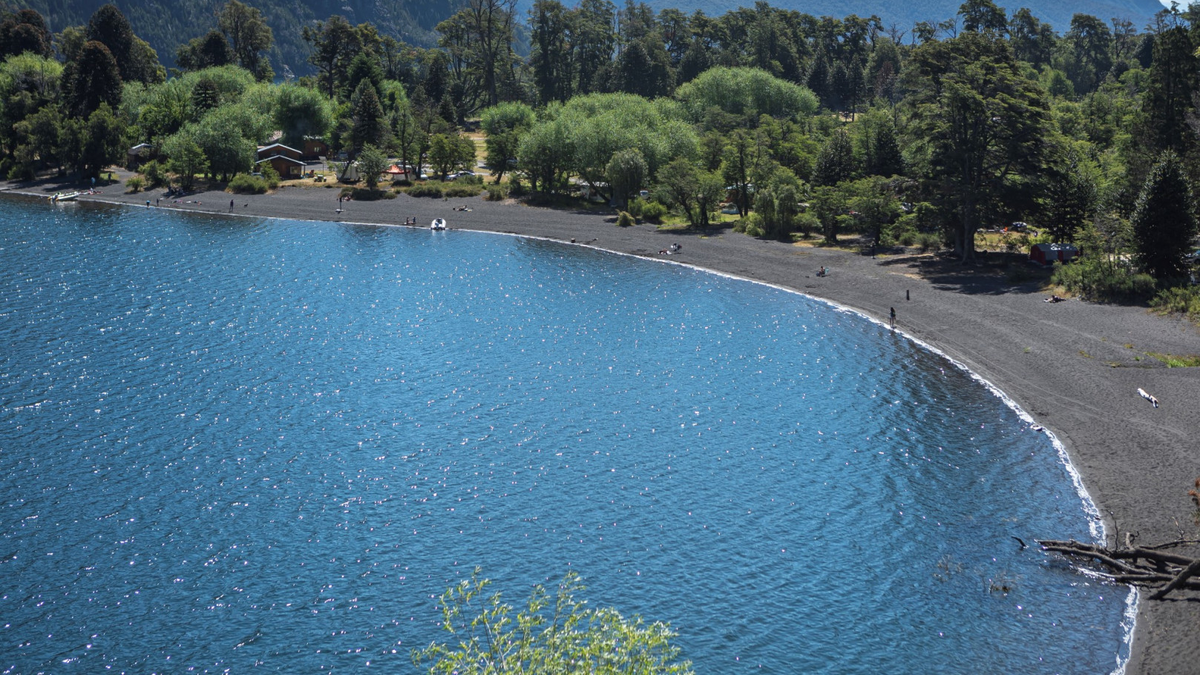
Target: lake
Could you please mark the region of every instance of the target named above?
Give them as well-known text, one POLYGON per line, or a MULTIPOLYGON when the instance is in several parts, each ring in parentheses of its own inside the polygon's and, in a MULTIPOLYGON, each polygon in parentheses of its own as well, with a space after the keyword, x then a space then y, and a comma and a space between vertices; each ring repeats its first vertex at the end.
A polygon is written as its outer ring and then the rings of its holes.
POLYGON ((1092 580, 1013 538, 1090 539, 1096 526, 1051 438, 948 360, 855 314, 783 290, 686 268, 548 242, 487 234, 189 215, 163 211, 3 198, 0 212, 0 672, 225 671, 412 670, 410 651, 440 638, 438 596, 478 566, 508 600, 520 605, 536 583, 553 585, 570 570, 583 576, 588 602, 671 624, 697 672, 1004 672, 1111 672, 1126 655, 1128 589, 1092 580))

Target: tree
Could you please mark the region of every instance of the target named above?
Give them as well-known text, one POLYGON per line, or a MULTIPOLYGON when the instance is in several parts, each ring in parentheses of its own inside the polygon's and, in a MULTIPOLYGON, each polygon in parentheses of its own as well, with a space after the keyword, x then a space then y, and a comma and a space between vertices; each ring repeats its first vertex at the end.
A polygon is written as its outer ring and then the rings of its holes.
POLYGON ((64 86, 68 109, 79 118, 87 118, 103 103, 114 109, 120 106, 122 91, 122 82, 117 63, 107 47, 101 42, 92 40, 85 43, 77 59, 68 64, 63 73, 64 86))
POLYGON ((500 80, 510 75, 514 59, 513 44, 515 25, 516 0, 469 0, 467 6, 436 26, 440 35, 439 44, 450 56, 451 69, 462 89, 463 96, 455 103, 469 111, 474 110, 479 99, 483 98, 487 105, 495 105, 499 102, 500 80))
POLYGON ((353 127, 351 131, 351 138, 352 148, 356 152, 366 144, 379 146, 385 141, 388 130, 383 110, 374 87, 369 80, 364 80, 355 91, 353 98, 353 127))
POLYGON ((831 186, 852 178, 856 172, 852 144, 849 136, 844 130, 839 129, 829 136, 818 155, 812 178, 814 184, 820 186, 831 186))
POLYGON ((964 31, 983 32, 989 32, 1001 36, 1007 32, 1008 22, 1003 9, 996 6, 992 0, 968 0, 959 7, 958 15, 962 18, 964 31))
POLYGON ((430 140, 429 161, 434 171, 444 179, 450 172, 470 167, 474 159, 475 149, 474 143, 468 138, 456 133, 433 135, 430 140))
POLYGON ((630 148, 614 153, 607 167, 606 173, 613 196, 619 209, 624 210, 628 207, 629 195, 642 187, 647 177, 647 166, 644 158, 639 150, 635 148, 630 148))
POLYGON ((176 54, 176 63, 181 69, 194 71, 216 66, 222 66, 232 63, 235 57, 234 53, 223 34, 216 30, 211 30, 203 36, 195 38, 178 48, 176 54))
POLYGON ((256 143, 244 136, 238 126, 229 122, 225 115, 213 114, 203 119, 196 128, 194 137, 208 162, 208 169, 211 175, 227 182, 238 173, 248 172, 254 163, 256 143))
POLYGON ((1151 171, 1138 197, 1131 220, 1134 235, 1135 253, 1138 264, 1158 281, 1186 280, 1188 269, 1186 258, 1198 229, 1192 193, 1178 156, 1170 150, 1165 150, 1151 171))
POLYGON ((1005 43, 972 31, 945 42, 931 42, 914 49, 905 76, 911 94, 908 101, 912 119, 910 131, 916 156, 922 157, 927 176, 956 212, 955 249, 965 263, 974 259, 974 238, 984 216, 996 216, 1000 205, 1027 198, 1020 177, 1036 175, 1042 167, 1050 114, 1039 86, 1023 72, 1005 43))
POLYGON ((104 44, 116 62, 122 80, 127 81, 135 79, 133 75, 134 65, 132 61, 134 42, 136 38, 128 21, 114 4, 104 4, 92 15, 87 26, 87 39, 104 44))
POLYGON ((0 22, 0 62, 9 56, 29 52, 38 56, 49 57, 53 52, 51 35, 42 16, 36 11, 29 9, 23 9, 14 13, 4 15, 0 22))
POLYGON ((816 112, 819 103, 817 98, 809 89, 775 77, 762 69, 717 67, 706 71, 677 89, 675 95, 684 105, 693 121, 699 121, 713 108, 756 122, 760 115, 768 115, 778 119, 791 119, 809 116, 816 112))
POLYGON ((1069 30, 1063 38, 1068 48, 1068 53, 1066 73, 1073 83, 1076 91, 1081 94, 1092 92, 1103 82, 1112 66, 1112 33, 1107 25, 1094 16, 1083 14, 1075 14, 1072 19, 1069 30))
POLYGON ((271 28, 266 25, 259 10, 248 6, 236 0, 228 0, 218 16, 218 26, 228 40, 238 65, 250 71, 259 81, 269 81, 274 74, 266 57, 261 54, 271 48, 273 37, 271 28))
POLYGON ((1193 95, 1198 62, 1194 47, 1186 29, 1181 25, 1164 31, 1155 36, 1148 85, 1145 90, 1142 103, 1143 119, 1139 121, 1139 131, 1147 146, 1155 152, 1169 149, 1184 157, 1195 143, 1195 136, 1188 127, 1187 117, 1193 110, 1193 95))
POLYGON ((790 170, 778 168, 755 194, 755 210, 761 222, 765 236, 781 239, 794 230, 796 218, 799 214, 799 204, 802 200, 803 189, 799 181, 790 170))
POLYGON ((344 90, 347 96, 352 95, 363 81, 368 81, 376 89, 377 93, 381 93, 384 80, 383 73, 376 59, 364 52, 360 52, 351 61, 347 74, 344 90))
POLYGON ((611 62, 616 44, 616 39, 613 29, 616 11, 615 5, 609 0, 581 0, 578 7, 572 12, 574 71, 577 75, 577 93, 585 94, 603 90, 601 74, 606 66, 611 62))
POLYGON ((189 191, 193 188, 195 175, 207 171, 207 161, 201 148, 195 141, 191 133, 181 132, 170 137, 163 143, 162 151, 168 158, 167 166, 169 171, 175 174, 183 191, 189 191))
POLYGON ((220 103, 220 92, 216 83, 211 78, 205 77, 197 81, 193 87, 191 95, 192 108, 196 117, 199 118, 206 112, 217 107, 220 103))
POLYGON ((530 64, 539 101, 544 104, 554 101, 567 101, 573 92, 573 75, 571 47, 568 41, 571 30, 568 11, 559 0, 536 0, 530 12, 530 25, 532 33, 532 51, 530 55, 530 64))
POLYGON ((1079 156, 1074 152, 1070 152, 1063 162, 1051 172, 1044 195, 1044 216, 1047 230, 1055 242, 1074 241, 1076 233, 1083 229, 1095 214, 1098 202, 1096 186, 1081 164, 1079 156))
POLYGON ((452 636, 447 643, 434 642, 424 649, 412 651, 412 660, 416 668, 444 674, 481 672, 479 664, 487 664, 487 672, 563 673, 578 672, 612 675, 622 673, 687 675, 692 672, 690 662, 679 660, 680 650, 670 643, 675 636, 668 625, 660 622, 647 625, 638 617, 626 620, 613 608, 592 609, 574 597, 585 589, 577 574, 568 573, 560 583, 553 601, 542 586, 536 586, 526 607, 519 612, 503 601, 499 593, 483 598, 490 581, 480 578, 478 567, 471 578, 446 591, 441 598, 442 618, 441 627, 452 636))
POLYGON ((669 201, 682 210, 690 225, 703 227, 709 224, 711 215, 715 212, 724 194, 724 186, 720 176, 714 173, 698 171, 688 160, 681 158, 673 161, 662 168, 658 175, 659 184, 669 201))
POLYGON ((281 142, 292 147, 302 147, 305 137, 324 137, 333 125, 333 111, 329 100, 313 89, 287 84, 279 86, 274 109, 274 122, 283 134, 281 142))
POLYGON ((365 145, 359 153, 357 158, 359 173, 366 183, 369 189, 376 190, 381 174, 388 166, 388 161, 383 152, 373 145, 365 145))
POLYGON ((751 202, 751 182, 764 153, 753 135, 742 129, 736 129, 728 135, 728 143, 725 147, 723 160, 720 166, 722 177, 725 183, 734 187, 737 193, 736 201, 740 215, 744 217, 748 214, 751 202))
POLYGON ((868 175, 883 176, 903 175, 905 169, 904 161, 892 122, 887 119, 879 119, 874 122, 868 131, 864 165, 864 173, 868 175))
POLYGON ((325 22, 318 21, 315 25, 303 27, 302 37, 313 49, 307 61, 318 70, 318 81, 322 83, 329 97, 334 98, 340 82, 344 80, 350 64, 362 48, 360 36, 353 26, 342 16, 334 14, 325 22))
POLYGON ((79 166, 84 177, 97 177, 104 168, 124 157, 123 137, 124 126, 107 103, 103 103, 89 116, 86 125, 86 134, 79 160, 79 166))
POLYGON ((492 173, 497 184, 501 181, 510 164, 515 164, 518 156, 521 136, 533 126, 535 119, 534 111, 526 104, 513 102, 501 104, 484 110, 482 114, 482 127, 486 133, 485 146, 486 150, 485 165, 492 173))

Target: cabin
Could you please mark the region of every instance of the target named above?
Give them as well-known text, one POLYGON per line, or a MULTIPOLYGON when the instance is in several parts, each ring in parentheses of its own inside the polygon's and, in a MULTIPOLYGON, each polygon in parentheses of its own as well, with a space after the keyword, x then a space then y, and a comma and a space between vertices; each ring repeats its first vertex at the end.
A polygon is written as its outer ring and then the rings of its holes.
POLYGON ((143 164, 158 158, 158 154, 155 147, 147 143, 140 143, 127 150, 125 166, 131 170, 135 170, 143 164))
POLYGON ((303 142, 303 147, 301 153, 301 159, 312 161, 328 156, 329 152, 328 146, 321 137, 311 136, 305 136, 303 142))
POLYGON ((1035 244, 1031 249, 1029 259, 1042 265, 1048 265, 1057 261, 1065 264, 1080 256, 1079 249, 1072 244, 1049 243, 1035 244))
POLYGON ((274 155, 272 156, 258 160, 255 164, 256 168, 264 164, 269 164, 281 178, 286 179, 301 178, 307 165, 302 161, 281 155, 274 155))
POLYGON ((302 158, 302 153, 301 151, 279 143, 274 143, 267 145, 258 147, 257 152, 257 160, 265 160, 275 156, 283 156, 299 162, 302 158))

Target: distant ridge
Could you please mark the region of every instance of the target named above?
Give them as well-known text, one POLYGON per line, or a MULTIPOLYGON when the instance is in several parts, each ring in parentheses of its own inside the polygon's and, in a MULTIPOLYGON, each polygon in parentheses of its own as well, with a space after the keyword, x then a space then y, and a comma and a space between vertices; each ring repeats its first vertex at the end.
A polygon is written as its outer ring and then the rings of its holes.
MULTIPOLYGON (((771 0, 768 4, 777 8, 798 11, 816 16, 830 16, 838 18, 853 14, 863 17, 878 15, 888 28, 894 24, 901 30, 910 30, 914 23, 919 21, 940 22, 955 16, 963 0, 910 0, 906 1, 884 0, 771 0)), ((1157 0, 1052 0, 996 0, 996 4, 1006 9, 1008 15, 1025 6, 1041 20, 1049 22, 1058 33, 1065 33, 1069 28, 1071 18, 1075 13, 1089 14, 1108 22, 1113 18, 1129 19, 1139 31, 1143 30, 1157 12, 1165 7, 1157 0)), ((740 7, 754 8, 755 0, 643 0, 657 11, 668 8, 676 8, 689 14, 700 9, 708 16, 717 16, 740 7)), ((522 15, 527 16, 534 0, 519 0, 518 4, 522 15)), ((624 7, 624 1, 613 0, 620 7, 624 7)), ((568 5, 576 5, 575 1, 564 1, 568 5)))
MULTIPOLYGON (((428 47, 436 44, 435 25, 466 5, 468 0, 244 0, 245 4, 259 9, 274 33, 275 43, 271 56, 273 66, 280 73, 284 64, 298 75, 312 72, 306 61, 310 50, 301 37, 302 26, 338 13, 354 23, 371 22, 383 33, 419 46, 428 47)), ((225 0, 114 0, 113 2, 128 18, 136 34, 150 43, 165 66, 173 66, 176 47, 216 26, 215 14, 225 0)), ((46 18, 52 31, 57 32, 68 26, 85 24, 93 12, 107 2, 100 0, 0 0, 0 6, 35 9, 46 18)))

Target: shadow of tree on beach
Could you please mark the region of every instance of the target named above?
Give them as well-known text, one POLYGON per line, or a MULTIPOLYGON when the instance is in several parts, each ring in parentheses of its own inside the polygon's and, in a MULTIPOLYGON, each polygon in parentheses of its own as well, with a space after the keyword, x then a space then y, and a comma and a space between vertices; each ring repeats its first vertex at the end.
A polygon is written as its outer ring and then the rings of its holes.
POLYGON ((1003 295, 1012 293, 1029 294, 1043 293, 1050 281, 1050 271, 1031 268, 1023 256, 992 253, 970 265, 965 265, 955 258, 939 254, 925 255, 906 255, 879 261, 881 266, 906 275, 923 279, 932 283, 937 290, 977 295, 1003 295))

